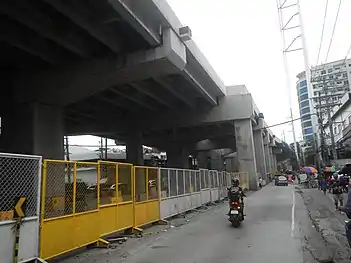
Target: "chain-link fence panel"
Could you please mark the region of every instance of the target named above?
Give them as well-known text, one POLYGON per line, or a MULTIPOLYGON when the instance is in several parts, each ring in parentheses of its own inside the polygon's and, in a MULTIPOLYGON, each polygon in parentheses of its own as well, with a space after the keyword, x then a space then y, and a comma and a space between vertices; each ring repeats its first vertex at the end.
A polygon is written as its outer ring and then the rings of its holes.
POLYGON ((186 194, 190 193, 190 171, 188 170, 184 170, 185 187, 185 192, 186 194))
POLYGON ((173 169, 170 169, 170 196, 172 196, 170 197, 177 196, 178 192, 177 194, 177 170, 173 169))
POLYGON ((160 173, 161 179, 160 177, 161 185, 161 198, 165 198, 170 196, 170 192, 169 177, 169 170, 167 169, 160 169, 160 173))
POLYGON ((132 186, 133 188, 132 181, 132 172, 133 166, 130 164, 118 164, 118 197, 117 201, 120 202, 127 202, 132 201, 132 186))
MULTIPOLYGON (((117 167, 116 163, 100 161, 98 166, 100 174, 100 180, 99 184, 100 188, 100 205, 104 205, 116 203, 117 199, 116 194, 116 173, 117 167)), ((97 184, 93 182, 89 182, 88 190, 89 192, 94 191, 97 189, 98 184, 97 184)), ((84 171, 82 167, 81 170, 77 172, 77 178, 78 180, 78 175, 82 175, 85 173, 89 173, 89 171, 84 171)))
POLYGON ((66 161, 44 160, 44 173, 43 177, 44 179, 43 194, 45 195, 44 206, 44 219, 59 217, 60 216, 69 215, 73 213, 74 170, 74 162, 66 161))
POLYGON ((148 173, 148 200, 153 200, 158 199, 159 193, 158 195, 159 183, 158 176, 159 172, 158 168, 147 168, 148 173))
MULTIPOLYGON (((75 192, 76 196, 75 201, 75 213, 80 213, 95 210, 98 208, 98 200, 97 196, 98 194, 97 187, 92 189, 88 186, 94 185, 98 185, 98 163, 88 163, 78 162, 76 165, 76 188, 75 192)), ((110 172, 109 177, 113 179, 113 169, 108 172, 110 172)), ((110 189, 111 192, 115 192, 115 189, 110 189)))
POLYGON ((41 173, 41 159, 40 157, 5 154, 0 153, 0 221, 11 220, 14 216, 14 205, 19 197, 26 197, 25 212, 25 217, 37 216, 39 211, 38 204, 39 195, 40 191, 39 186, 39 180, 41 173))
POLYGON ((146 174, 146 168, 144 167, 135 167, 135 173, 134 171, 135 177, 135 201, 138 202, 146 201, 147 200, 146 191, 146 179, 147 181, 146 174))
POLYGON ((177 170, 178 174, 177 172, 178 177, 177 175, 178 181, 177 181, 178 183, 178 195, 181 195, 185 193, 184 177, 184 173, 183 170, 179 169, 177 170))
POLYGON ((196 192, 200 192, 201 188, 200 181, 200 171, 195 171, 195 190, 196 192))

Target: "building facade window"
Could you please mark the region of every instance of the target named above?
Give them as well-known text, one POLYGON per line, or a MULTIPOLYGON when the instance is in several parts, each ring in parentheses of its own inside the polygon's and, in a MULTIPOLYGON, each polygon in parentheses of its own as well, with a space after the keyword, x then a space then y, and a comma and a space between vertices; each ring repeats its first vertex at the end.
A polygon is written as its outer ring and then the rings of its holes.
POLYGON ((313 134, 312 128, 308 128, 303 130, 303 134, 306 135, 313 134))
POLYGON ((343 73, 343 77, 346 78, 347 78, 347 73, 343 73))
POLYGON ((306 121, 308 122, 303 122, 302 125, 303 128, 311 127, 312 126, 312 122, 310 121, 306 121))
POLYGON ((309 106, 309 101, 307 100, 303 101, 300 103, 300 108, 305 108, 303 107, 309 106))
POLYGON ((308 106, 307 108, 303 108, 301 111, 301 115, 305 114, 310 113, 310 109, 308 106))
POLYGON ((300 95, 303 94, 307 93, 307 87, 303 87, 305 88, 301 88, 299 91, 300 95))
POLYGON ((334 134, 337 134, 337 127, 334 127, 334 134))
POLYGON ((330 73, 334 70, 331 68, 329 70, 328 68, 328 73, 330 73))
POLYGON ((326 74, 326 72, 327 71, 323 70, 321 72, 322 75, 326 74))
POLYGON ((342 124, 338 124, 338 132, 341 132, 342 130, 342 124))
POLYGON ((308 100, 308 94, 304 94, 300 96, 300 101, 307 100, 308 100))
POLYGON ((307 135, 305 135, 304 138, 305 141, 313 141, 314 140, 314 136, 311 134, 307 135))
POLYGON ((302 121, 311 120, 311 116, 309 115, 305 116, 304 115, 301 119, 302 121))
POLYGON ((299 83, 300 87, 302 87, 307 86, 307 82, 308 81, 304 80, 299 83))

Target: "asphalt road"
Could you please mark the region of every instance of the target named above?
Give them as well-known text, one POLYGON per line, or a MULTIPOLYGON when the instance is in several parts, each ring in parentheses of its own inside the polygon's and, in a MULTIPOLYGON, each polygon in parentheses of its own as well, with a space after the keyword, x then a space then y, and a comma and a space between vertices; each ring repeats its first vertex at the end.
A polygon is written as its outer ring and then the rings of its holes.
POLYGON ((246 211, 247 217, 240 228, 233 228, 227 218, 228 204, 224 203, 207 211, 192 217, 177 225, 175 221, 170 222, 174 227, 161 230, 157 234, 134 241, 127 241, 128 245, 124 247, 106 251, 100 250, 94 250, 59 262, 66 263, 117 263, 121 262, 132 263, 233 263, 261 263, 311 263, 320 262, 327 259, 328 255, 322 253, 326 251, 322 238, 313 225, 301 195, 296 192, 294 186, 278 186, 269 185, 247 197, 246 202, 246 211))

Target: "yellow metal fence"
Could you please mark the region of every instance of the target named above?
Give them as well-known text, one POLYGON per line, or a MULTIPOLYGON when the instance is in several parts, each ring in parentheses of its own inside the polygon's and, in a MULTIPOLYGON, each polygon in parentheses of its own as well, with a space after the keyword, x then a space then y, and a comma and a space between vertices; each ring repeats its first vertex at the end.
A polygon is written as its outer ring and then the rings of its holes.
POLYGON ((144 225, 160 220, 159 177, 158 169, 146 167, 134 167, 130 164, 100 161, 95 163, 51 160, 45 160, 43 166, 41 221, 40 256, 46 260, 98 241, 103 236, 126 229, 144 225))
MULTIPOLYGON (((42 195, 40 222, 40 256, 44 259, 49 259, 96 242, 102 237, 123 230, 131 228, 137 228, 160 220, 160 203, 161 199, 160 188, 160 169, 154 167, 134 166, 130 164, 102 161, 96 162, 83 162, 52 160, 44 160, 43 166, 42 195)), ((199 188, 218 187, 224 177, 218 181, 211 178, 209 171, 201 170, 197 172, 199 188)), ((247 173, 232 173, 231 176, 239 178, 243 188, 249 188, 249 179, 247 173)), ((190 176, 186 177, 190 188, 192 182, 190 176)), ((186 190, 187 180, 183 186, 186 190)), ((218 171, 211 171, 211 174, 216 173, 218 171)), ((188 171, 189 176, 192 171, 188 171)))

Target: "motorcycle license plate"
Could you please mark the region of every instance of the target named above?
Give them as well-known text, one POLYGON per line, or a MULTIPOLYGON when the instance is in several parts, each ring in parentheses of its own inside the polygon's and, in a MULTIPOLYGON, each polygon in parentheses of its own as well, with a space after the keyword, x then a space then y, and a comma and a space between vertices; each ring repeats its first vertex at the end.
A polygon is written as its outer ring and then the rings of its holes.
POLYGON ((239 211, 235 210, 231 210, 230 214, 235 215, 239 214, 239 211))

